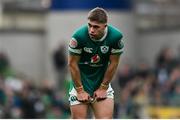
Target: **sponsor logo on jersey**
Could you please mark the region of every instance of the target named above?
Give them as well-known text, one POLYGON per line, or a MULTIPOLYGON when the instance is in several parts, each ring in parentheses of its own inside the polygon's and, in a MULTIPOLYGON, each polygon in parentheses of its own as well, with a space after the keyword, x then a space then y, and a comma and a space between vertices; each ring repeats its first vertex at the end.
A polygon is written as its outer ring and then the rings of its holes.
POLYGON ((77 41, 75 39, 71 39, 70 44, 69 44, 71 48, 76 48, 77 46, 77 41))
POLYGON ((109 51, 109 47, 107 46, 101 46, 100 49, 101 47, 101 52, 105 54, 106 53, 109 51))
POLYGON ((91 67, 102 67, 104 65, 102 64, 90 64, 91 67))
POLYGON ((91 58, 91 63, 98 63, 100 60, 100 58, 98 54, 97 54, 92 57, 91 58))
POLYGON ((88 53, 92 53, 93 48, 90 48, 84 47, 84 51, 88 53))

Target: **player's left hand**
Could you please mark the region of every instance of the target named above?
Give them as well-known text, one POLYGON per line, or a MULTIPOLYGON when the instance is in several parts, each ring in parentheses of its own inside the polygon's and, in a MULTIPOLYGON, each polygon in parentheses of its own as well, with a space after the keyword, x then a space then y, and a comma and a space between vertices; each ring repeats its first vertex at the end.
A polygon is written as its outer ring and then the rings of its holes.
POLYGON ((100 89, 97 89, 94 93, 93 97, 98 101, 98 100, 102 100, 106 99, 107 95, 107 91, 104 89, 98 88, 100 89))

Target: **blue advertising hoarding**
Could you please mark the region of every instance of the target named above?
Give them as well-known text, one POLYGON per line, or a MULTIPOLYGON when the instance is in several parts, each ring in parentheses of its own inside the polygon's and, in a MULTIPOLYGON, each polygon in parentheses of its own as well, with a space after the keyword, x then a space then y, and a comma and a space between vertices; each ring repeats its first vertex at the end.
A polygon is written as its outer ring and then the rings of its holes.
POLYGON ((132 0, 52 0, 51 9, 52 10, 82 10, 91 9, 95 7, 102 7, 106 9, 110 9, 125 10, 130 10, 132 7, 132 0))

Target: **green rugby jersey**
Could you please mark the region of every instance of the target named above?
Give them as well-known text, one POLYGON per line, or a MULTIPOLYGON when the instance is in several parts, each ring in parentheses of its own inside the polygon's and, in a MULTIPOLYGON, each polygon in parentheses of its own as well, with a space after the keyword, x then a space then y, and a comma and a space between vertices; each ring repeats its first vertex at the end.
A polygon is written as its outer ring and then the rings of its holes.
MULTIPOLYGON (((123 51, 122 49, 124 46, 122 40, 122 34, 119 30, 112 26, 108 25, 104 37, 100 40, 93 40, 89 37, 88 30, 88 26, 86 25, 78 29, 73 35, 71 40, 69 44, 69 54, 72 55, 78 55, 80 56, 80 60, 78 64, 80 71, 81 81, 83 85, 85 91, 89 93, 92 96, 95 90, 100 86, 109 63, 109 59, 110 55, 116 54, 117 55, 121 55, 123 51)), ((73 81, 70 89, 72 89, 73 83, 73 81)))

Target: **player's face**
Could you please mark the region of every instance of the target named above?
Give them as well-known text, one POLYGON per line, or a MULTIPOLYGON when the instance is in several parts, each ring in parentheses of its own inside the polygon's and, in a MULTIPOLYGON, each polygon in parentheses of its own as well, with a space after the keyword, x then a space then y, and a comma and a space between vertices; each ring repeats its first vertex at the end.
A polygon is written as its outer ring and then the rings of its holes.
POLYGON ((101 37, 103 37, 105 29, 107 25, 108 24, 99 23, 95 21, 90 21, 89 19, 88 24, 88 28, 89 36, 93 39, 101 39, 101 37))

